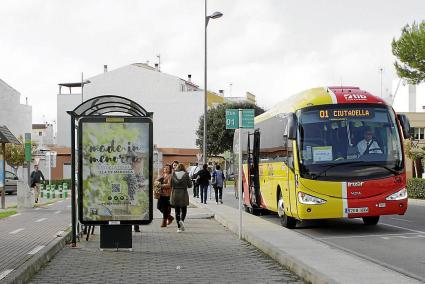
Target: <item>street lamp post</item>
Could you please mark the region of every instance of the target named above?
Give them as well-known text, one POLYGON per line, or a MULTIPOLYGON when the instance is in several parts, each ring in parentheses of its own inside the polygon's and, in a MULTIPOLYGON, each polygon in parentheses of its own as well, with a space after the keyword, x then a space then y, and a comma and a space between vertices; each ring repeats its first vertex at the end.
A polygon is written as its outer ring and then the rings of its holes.
POLYGON ((208 108, 207 79, 207 28, 209 20, 219 18, 224 15, 223 14, 219 12, 215 12, 211 15, 207 16, 207 0, 205 0, 205 19, 204 42, 204 116, 203 139, 203 163, 206 164, 207 162, 207 112, 208 108))

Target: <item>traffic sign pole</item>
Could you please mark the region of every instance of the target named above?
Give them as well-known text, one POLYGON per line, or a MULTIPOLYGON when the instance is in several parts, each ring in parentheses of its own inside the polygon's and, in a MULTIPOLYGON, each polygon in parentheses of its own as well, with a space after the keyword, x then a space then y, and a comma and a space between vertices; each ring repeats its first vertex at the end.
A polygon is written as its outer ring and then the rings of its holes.
POLYGON ((239 202, 239 239, 242 239, 242 201, 243 197, 242 186, 242 169, 243 171, 242 162, 242 140, 241 142, 242 134, 241 136, 242 128, 242 109, 238 109, 239 120, 238 131, 239 149, 239 158, 238 156, 239 162, 239 173, 238 182, 239 202))

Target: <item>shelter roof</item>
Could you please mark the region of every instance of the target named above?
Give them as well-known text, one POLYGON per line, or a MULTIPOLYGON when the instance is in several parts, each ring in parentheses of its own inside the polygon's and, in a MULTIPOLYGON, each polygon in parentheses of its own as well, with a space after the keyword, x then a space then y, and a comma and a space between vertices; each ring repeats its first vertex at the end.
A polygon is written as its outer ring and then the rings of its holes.
POLYGON ((0 143, 10 143, 20 145, 21 143, 10 131, 7 127, 8 126, 1 126, 0 124, 0 143))

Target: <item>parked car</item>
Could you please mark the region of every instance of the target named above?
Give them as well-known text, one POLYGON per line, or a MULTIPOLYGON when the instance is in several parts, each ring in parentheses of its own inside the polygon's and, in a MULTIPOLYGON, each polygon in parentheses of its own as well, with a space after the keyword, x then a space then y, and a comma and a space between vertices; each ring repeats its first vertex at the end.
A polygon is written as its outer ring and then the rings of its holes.
POLYGON ((8 194, 16 194, 17 192, 17 183, 18 177, 13 173, 9 171, 5 171, 5 193, 8 194))

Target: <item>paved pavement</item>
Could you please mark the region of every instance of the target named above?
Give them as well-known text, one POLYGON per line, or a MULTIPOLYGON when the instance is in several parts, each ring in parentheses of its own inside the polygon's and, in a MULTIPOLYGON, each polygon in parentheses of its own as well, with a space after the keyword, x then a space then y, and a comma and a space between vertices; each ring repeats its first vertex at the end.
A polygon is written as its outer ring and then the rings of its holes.
POLYGON ((156 217, 151 225, 141 227, 142 233, 133 233, 133 251, 99 250, 99 236, 97 232, 88 242, 82 241, 79 249, 65 248, 42 270, 29 282, 31 283, 197 283, 302 283, 300 279, 252 246, 243 241, 238 240, 237 236, 218 223, 213 219, 201 219, 212 215, 207 210, 195 208, 189 208, 185 232, 177 233, 175 223, 166 228, 160 228, 160 219, 156 217))
POLYGON ((70 223, 70 216, 69 199, 36 208, 19 211, 19 213, 0 220, 0 282, 10 276, 33 257, 44 252, 45 248, 56 239, 58 234, 68 228, 70 223))

